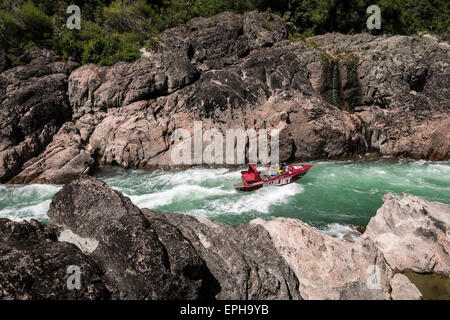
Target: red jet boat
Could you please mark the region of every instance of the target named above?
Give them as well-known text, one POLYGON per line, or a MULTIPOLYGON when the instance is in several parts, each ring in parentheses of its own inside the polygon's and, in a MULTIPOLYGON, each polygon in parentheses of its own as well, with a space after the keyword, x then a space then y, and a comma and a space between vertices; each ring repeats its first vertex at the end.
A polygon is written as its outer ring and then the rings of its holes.
POLYGON ((284 166, 281 174, 276 174, 274 177, 273 172, 264 170, 259 172, 251 163, 247 171, 241 171, 242 184, 234 184, 235 190, 247 192, 256 190, 263 187, 270 186, 280 186, 284 185, 289 184, 299 179, 306 174, 313 165, 288 165, 284 166))

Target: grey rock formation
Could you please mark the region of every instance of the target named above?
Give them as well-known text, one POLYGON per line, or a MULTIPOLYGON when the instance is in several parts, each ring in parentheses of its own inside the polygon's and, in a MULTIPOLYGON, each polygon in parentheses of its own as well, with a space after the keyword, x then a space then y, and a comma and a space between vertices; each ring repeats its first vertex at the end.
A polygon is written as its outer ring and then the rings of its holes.
MULTIPOLYGON (((165 31, 149 41, 150 47, 140 59, 133 63, 122 62, 110 67, 85 65, 73 71, 75 64, 56 62, 58 58, 49 51, 33 49, 19 59, 23 65, 0 72, 0 135, 0 181, 6 182, 28 167, 23 166, 29 159, 42 153, 65 120, 73 122, 81 137, 80 154, 88 152, 97 164, 108 164, 131 168, 147 168, 172 165, 171 156, 175 146, 172 136, 176 129, 183 128, 193 133, 194 120, 203 120, 203 132, 214 127, 224 133, 228 128, 280 130, 280 160, 328 158, 346 158, 370 152, 393 156, 438 160, 449 159, 450 123, 448 109, 450 102, 450 67, 449 63, 450 46, 429 36, 385 36, 328 34, 297 41, 289 36, 293 28, 276 15, 252 12, 241 15, 225 12, 209 18, 195 18, 180 26, 165 31)), ((46 181, 58 180, 60 176, 51 174, 46 181)), ((77 166, 75 171, 84 172, 85 166, 77 166)))
POLYGON ((301 299, 298 289, 299 283, 290 267, 276 251, 268 232, 256 225, 244 225, 236 228, 216 223, 208 219, 199 220, 189 216, 141 210, 132 204, 130 200, 100 181, 85 175, 79 175, 55 195, 49 210, 50 224, 45 225, 35 221, 18 223, 0 219, 1 258, 0 285, 0 298, 34 299, 38 298, 99 299, 301 299), (81 290, 69 290, 65 284, 68 278, 67 269, 69 265, 79 266, 82 274, 81 290))
POLYGON ((450 57, 449 44, 431 41, 425 36, 410 37, 404 36, 385 36, 375 37, 364 34, 352 36, 346 36, 339 34, 329 34, 313 38, 328 55, 328 60, 339 59, 339 65, 341 85, 336 88, 341 94, 341 100, 352 107, 361 122, 369 149, 388 155, 424 158, 435 160, 449 159, 449 138, 450 140, 448 109, 450 105, 450 90, 442 83, 450 81, 450 66, 447 62, 450 57), (353 82, 356 90, 348 97, 348 89, 352 87, 353 82))
POLYGON ((111 189, 104 183, 86 176, 79 176, 55 195, 48 213, 51 223, 59 227, 59 240, 73 242, 84 252, 89 254, 105 272, 105 278, 114 298, 129 299, 190 299, 199 298, 238 299, 299 299, 298 281, 289 267, 274 249, 269 234, 260 227, 248 225, 236 228, 218 224, 209 220, 203 223, 190 216, 153 212, 147 209, 140 210, 131 203, 129 199, 111 189))
POLYGON ((443 83, 450 81, 448 48, 421 37, 383 36, 330 34, 309 39, 305 42, 286 40, 289 34, 287 25, 275 16, 253 12, 242 16, 226 13, 209 18, 196 18, 182 26, 165 31, 156 40, 155 50, 133 64, 122 63, 112 67, 85 66, 72 73, 69 82, 70 101, 74 111, 75 123, 85 130, 91 153, 103 164, 113 164, 125 167, 148 167, 170 164, 170 153, 174 147, 170 138, 176 128, 186 128, 192 133, 194 120, 203 120, 203 131, 214 127, 224 132, 229 128, 281 130, 280 153, 282 160, 297 158, 305 159, 350 157, 371 150, 386 155, 436 159, 447 159, 449 155, 448 105, 450 105, 450 92, 443 83), (96 113, 95 120, 88 113, 96 113))
POLYGON ((113 298, 126 299, 200 299, 213 298, 218 289, 218 284, 211 275, 204 262, 198 255, 188 240, 184 238, 178 229, 165 221, 149 222, 138 208, 132 204, 130 200, 100 181, 86 176, 78 176, 54 196, 48 213, 52 224, 57 225, 62 233, 68 231, 80 238, 97 244, 89 249, 90 255, 103 271, 105 281, 110 289, 113 298))
POLYGON ((253 225, 243 225, 236 227, 221 224, 205 218, 195 218, 187 215, 152 211, 148 209, 141 209, 152 224, 155 219, 163 219, 179 228, 183 235, 190 241, 197 252, 207 264, 208 268, 220 284, 221 290, 217 295, 216 299, 252 300, 300 299, 298 280, 283 258, 278 254, 273 245, 269 233, 259 226, 253 225))
POLYGON ((294 271, 300 282, 300 292, 305 299, 417 299, 421 297, 414 285, 395 273, 410 270, 421 273, 438 273, 448 278, 450 265, 449 229, 450 205, 427 201, 421 198, 407 195, 397 196, 386 194, 383 198, 384 203, 371 220, 364 234, 354 243, 330 237, 321 233, 307 224, 295 219, 278 218, 272 221, 254 220, 250 223, 262 225, 270 234, 279 253, 294 271))
POLYGON ((386 263, 381 252, 376 248, 370 239, 353 243, 326 235, 305 223, 299 220, 294 219, 278 218, 272 221, 265 221, 259 218, 250 223, 263 226, 270 234, 279 253, 294 271, 300 283, 300 291, 304 299, 389 299, 390 295, 389 281, 392 276, 392 271, 386 263), (375 270, 379 270, 380 277, 377 277, 375 270))
POLYGON ((22 171, 23 164, 31 158, 39 155, 51 141, 63 123, 71 119, 71 112, 67 97, 67 80, 69 73, 78 65, 72 62, 56 62, 57 57, 48 51, 44 50, 33 49, 21 58, 22 63, 29 63, 25 65, 21 65, 7 70, 0 74, 0 182, 6 182, 22 171))
POLYGON ((214 127, 224 132, 229 128, 281 130, 281 160, 297 157, 335 157, 353 154, 359 142, 358 127, 352 123, 352 115, 344 114, 336 107, 330 105, 314 92, 309 80, 309 72, 306 65, 320 59, 320 54, 300 42, 279 41, 288 37, 287 25, 275 16, 253 12, 243 16, 226 13, 207 19, 203 18, 194 19, 185 25, 163 32, 158 39, 158 51, 132 64, 121 63, 111 67, 83 66, 72 73, 69 79, 69 97, 73 110, 75 124, 85 131, 91 154, 102 164, 115 164, 124 167, 150 167, 160 165, 170 165, 170 154, 173 149, 171 137, 176 128, 184 128, 192 132, 194 120, 203 120, 203 131, 214 127))
POLYGON ((72 122, 66 122, 60 129, 57 134, 53 137, 53 140, 39 156, 31 159, 24 164, 22 172, 9 181, 9 183, 52 183, 61 184, 69 182, 77 173, 88 173, 95 162, 83 144, 79 133, 72 122))

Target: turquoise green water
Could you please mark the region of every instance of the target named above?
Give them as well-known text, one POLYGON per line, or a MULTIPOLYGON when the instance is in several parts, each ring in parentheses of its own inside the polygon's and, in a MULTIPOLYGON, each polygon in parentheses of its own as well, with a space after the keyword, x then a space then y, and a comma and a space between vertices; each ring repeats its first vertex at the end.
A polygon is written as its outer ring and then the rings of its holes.
MULTIPOLYGON (((127 196, 139 207, 146 207, 164 211, 179 212, 197 216, 205 216, 221 222, 235 225, 247 222, 257 217, 268 219, 281 216, 297 218, 323 229, 339 231, 344 224, 365 225, 382 204, 381 196, 389 191, 399 195, 403 192, 424 197, 429 200, 450 203, 450 162, 407 161, 403 162, 382 161, 366 162, 338 161, 312 162, 314 166, 305 177, 295 183, 280 187, 268 187, 249 193, 238 193, 233 188, 233 184, 240 181, 240 169, 225 169, 193 168, 185 170, 152 172, 136 170, 102 169, 96 176, 127 196)), ((0 216, 16 220, 33 218, 43 221, 47 219, 46 212, 52 197, 62 186, 48 185, 10 186, 1 185, 0 190, 0 216)))

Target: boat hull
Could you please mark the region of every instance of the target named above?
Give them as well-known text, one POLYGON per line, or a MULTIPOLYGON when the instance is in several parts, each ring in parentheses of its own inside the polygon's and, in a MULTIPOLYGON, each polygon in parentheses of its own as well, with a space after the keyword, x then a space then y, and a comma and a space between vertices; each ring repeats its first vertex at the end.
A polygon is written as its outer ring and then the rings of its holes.
POLYGON ((294 182, 298 180, 305 175, 312 166, 313 165, 290 165, 286 167, 288 168, 288 172, 272 178, 259 181, 252 183, 247 183, 243 178, 243 183, 234 185, 235 189, 242 192, 248 192, 256 190, 264 187, 275 186, 283 186, 294 182))

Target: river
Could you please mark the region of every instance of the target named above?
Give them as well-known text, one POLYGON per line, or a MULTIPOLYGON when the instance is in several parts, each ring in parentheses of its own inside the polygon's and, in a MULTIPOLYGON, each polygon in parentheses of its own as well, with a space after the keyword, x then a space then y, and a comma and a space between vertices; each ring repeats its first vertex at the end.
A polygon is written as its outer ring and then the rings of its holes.
MULTIPOLYGON (((263 188, 250 193, 238 193, 233 188, 233 184, 240 182, 240 169, 214 168, 192 168, 183 170, 161 171, 128 170, 113 168, 103 168, 94 175, 130 198, 137 206, 172 212, 178 212, 198 216, 205 216, 223 223, 235 225, 247 222, 257 217, 272 219, 276 217, 292 217, 307 222, 328 233, 337 236, 348 231, 347 224, 366 225, 382 204, 382 195, 388 192, 397 194, 406 193, 423 197, 428 200, 450 203, 450 162, 408 161, 380 160, 376 161, 312 161, 313 166, 306 176, 295 183, 284 186, 263 188)), ((62 187, 58 185, 0 185, 0 217, 18 220, 35 218, 40 221, 48 221, 47 212, 52 196, 62 187)))

